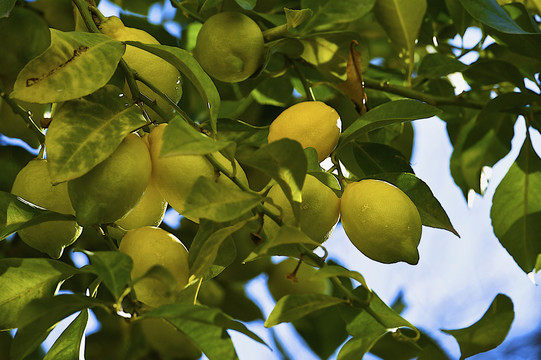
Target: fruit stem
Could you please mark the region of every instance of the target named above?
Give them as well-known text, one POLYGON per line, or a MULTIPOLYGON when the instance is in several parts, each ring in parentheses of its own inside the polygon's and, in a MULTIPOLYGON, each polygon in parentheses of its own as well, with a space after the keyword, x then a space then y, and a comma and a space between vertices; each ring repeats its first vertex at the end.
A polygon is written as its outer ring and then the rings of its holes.
POLYGON ((43 145, 45 141, 45 136, 38 125, 35 122, 30 111, 27 111, 14 101, 10 99, 8 95, 4 90, 0 83, 0 97, 9 105, 13 112, 17 114, 22 117, 26 124, 33 132, 36 136, 40 144, 43 145))
POLYGON ((303 86, 305 90, 307 99, 311 101, 316 101, 311 85, 311 84, 302 73, 298 67, 298 65, 292 60, 288 58, 289 61, 297 75, 303 86))
POLYGON ((182 5, 180 1, 172 0, 170 0, 171 5, 182 12, 185 17, 191 18, 201 23, 204 23, 204 19, 197 14, 186 8, 182 5))
POLYGON ((100 225, 96 225, 94 228, 100 237, 104 239, 107 245, 110 249, 111 250, 117 251, 119 249, 111 238, 104 230, 100 225))

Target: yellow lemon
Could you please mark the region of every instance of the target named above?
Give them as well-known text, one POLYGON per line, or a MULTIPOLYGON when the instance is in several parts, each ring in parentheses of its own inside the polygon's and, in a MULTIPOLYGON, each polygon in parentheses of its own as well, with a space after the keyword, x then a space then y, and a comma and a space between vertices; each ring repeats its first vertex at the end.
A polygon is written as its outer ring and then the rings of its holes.
MULTIPOLYGON (((329 188, 312 175, 306 175, 302 190, 302 198, 300 218, 300 224, 301 230, 313 240, 320 243, 324 242, 330 235, 339 218, 340 210, 340 200, 336 194, 329 188)), ((291 205, 282 190, 278 184, 272 186, 267 196, 271 198, 274 204, 282 207, 282 218, 285 224, 291 225, 295 225, 295 219, 291 205)), ((271 236, 277 232, 279 228, 277 224, 266 216, 264 228, 267 235, 271 236)))
POLYGON ((140 228, 131 230, 126 233, 122 239, 119 248, 120 251, 130 256, 133 261, 133 266, 130 277, 134 280, 143 276, 154 266, 158 265, 164 267, 172 275, 175 280, 174 284, 167 284, 167 277, 144 277, 135 283, 134 288, 138 300, 152 307, 156 307, 173 302, 175 298, 175 294, 169 293, 172 285, 179 291, 187 284, 189 275, 188 252, 186 248, 180 240, 173 235, 158 227, 146 226, 140 228))
MULTIPOLYGON (((152 130, 149 137, 150 148, 150 152, 152 160, 152 176, 159 191, 167 202, 178 212, 183 215, 186 200, 196 180, 201 176, 216 180, 219 183, 225 184, 233 188, 237 188, 235 184, 228 178, 224 175, 217 172, 211 163, 203 155, 179 155, 160 157, 160 153, 163 141, 162 140, 163 133, 167 125, 162 124, 152 130)), ((230 171, 232 171, 231 162, 219 153, 211 154, 224 166, 230 171)), ((242 181, 247 184, 246 176, 237 162, 236 171, 236 176, 242 181)), ((196 221, 197 219, 190 218, 190 220, 196 221)))
POLYGON ((164 319, 158 318, 147 318, 142 320, 141 321, 141 329, 150 346, 165 358, 170 359, 194 360, 201 358, 201 352, 193 342, 185 335, 164 319))
POLYGON ((77 222, 83 226, 91 226, 97 224, 112 223, 124 217, 128 212, 134 208, 141 198, 149 182, 152 168, 148 147, 137 134, 129 134, 111 155, 84 175, 68 182, 68 190, 72 205, 76 212, 77 222))
POLYGON ((315 148, 320 162, 329 156, 337 144, 340 136, 340 129, 341 123, 339 114, 331 107, 322 102, 316 101, 307 101, 293 105, 282 112, 271 124, 269 129, 268 140, 269 143, 283 138, 288 138, 298 141, 304 148, 311 147, 315 148))
POLYGON ((310 293, 327 294, 331 288, 329 279, 317 278, 312 277, 317 269, 303 262, 301 264, 297 270, 294 277, 290 276, 296 268, 299 260, 289 258, 269 268, 268 287, 271 294, 277 302, 282 297, 289 294, 306 294, 310 293))
POLYGON ((195 47, 193 52, 195 57, 207 73, 218 80, 226 82, 240 82, 252 76, 263 64, 265 56, 265 51, 263 35, 258 25, 250 17, 238 12, 222 12, 212 16, 205 21, 198 34, 195 47))
MULTIPOLYGON (((162 58, 143 50, 127 44, 123 58, 129 66, 145 79, 149 81, 173 101, 177 102, 181 99, 182 91, 180 80, 180 73, 175 67, 162 58)), ((100 25, 100 29, 103 33, 116 40, 123 41, 137 41, 147 44, 160 44, 157 40, 145 31, 135 28, 125 27, 121 20, 117 17, 110 17, 100 25)), ((156 101, 159 106, 172 113, 172 108, 162 98, 157 95, 144 84, 138 82, 139 89, 143 94, 151 99, 156 101)), ((126 94, 130 93, 126 83, 124 90, 126 94)))
MULTIPOLYGON (((13 184, 12 193, 22 198, 27 201, 52 211, 64 214, 74 214, 68 194, 67 183, 62 183, 53 186, 51 180, 47 166, 47 160, 32 160, 18 173, 13 184)), ((65 220, 67 221, 54 221, 46 222, 23 229, 18 232, 21 239, 30 246, 55 258, 59 258, 65 247, 71 244, 81 235, 82 228, 74 221, 65 220)))
POLYGON ((407 195, 395 186, 383 181, 370 179, 352 183, 347 185, 341 199, 341 220, 345 231, 350 240, 363 254, 372 259, 384 263, 392 263, 403 261, 413 265, 417 264, 419 259, 417 248, 421 238, 422 226, 420 215, 416 207, 407 195))

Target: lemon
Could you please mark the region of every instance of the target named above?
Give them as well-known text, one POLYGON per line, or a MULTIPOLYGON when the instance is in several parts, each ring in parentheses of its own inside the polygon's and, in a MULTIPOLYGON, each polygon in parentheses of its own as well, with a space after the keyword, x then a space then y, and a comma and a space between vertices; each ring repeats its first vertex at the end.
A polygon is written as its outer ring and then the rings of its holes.
MULTIPOLYGON (((312 175, 306 175, 302 190, 302 199, 300 217, 300 227, 303 232, 315 241, 321 243, 327 240, 338 221, 340 210, 340 200, 336 194, 329 188, 312 175)), ((276 184, 272 186, 267 196, 272 199, 273 203, 282 208, 282 220, 286 224, 295 226, 295 219, 292 208, 280 186, 276 184)), ((279 228, 277 224, 266 216, 264 228, 267 235, 275 234, 279 228)))
MULTIPOLYGON (((156 87, 170 98, 175 103, 179 101, 182 94, 182 90, 180 82, 180 73, 174 66, 160 57, 133 46, 127 45, 125 53, 123 57, 129 67, 133 69, 145 79, 149 81, 156 87)), ((142 30, 134 28, 126 27, 118 17, 113 16, 108 18, 100 25, 100 29, 103 33, 116 40, 123 41, 137 41, 147 44, 160 44, 153 36, 142 30)), ((144 84, 138 82, 139 89, 144 95, 157 102, 159 106, 171 112, 173 111, 166 101, 157 95, 144 84)), ((127 83, 123 89, 126 94, 130 93, 127 83)), ((151 110, 151 115, 155 115, 151 110)))
POLYGON ((124 217, 128 212, 134 208, 141 198, 149 182, 152 168, 148 147, 137 134, 129 134, 111 155, 84 175, 68 182, 68 190, 72 205, 76 213, 77 222, 83 226, 90 226, 105 223, 112 223, 124 217))
POLYGON ((167 359, 195 360, 201 358, 201 352, 189 338, 164 319, 158 318, 147 318, 140 321, 141 329, 149 344, 153 348, 162 356, 167 359))
MULTIPOLYGON (((155 182, 156 186, 163 197, 178 213, 183 214, 186 200, 196 180, 201 176, 211 179, 215 179, 219 183, 225 184, 233 188, 237 188, 235 184, 228 178, 224 175, 217 172, 211 163, 203 155, 179 155, 160 157, 160 153, 163 141, 162 140, 163 133, 167 124, 161 124, 152 130, 149 137, 150 148, 150 152, 152 160, 152 177, 155 182)), ((219 153, 211 154, 223 165, 230 171, 232 171, 231 162, 219 153)), ((237 162, 236 170, 237 177, 242 181, 247 184, 246 176, 237 162)), ((189 218, 194 222, 198 219, 189 218)))
MULTIPOLYGON (((39 141, 33 132, 26 124, 23 118, 19 115, 13 112, 10 106, 0 99, 0 133, 8 137, 18 138, 24 141, 33 148, 39 147, 39 141)), ((38 127, 47 105, 42 104, 35 104, 23 102, 19 104, 26 110, 31 112, 34 120, 37 123, 38 127)))
POLYGON ((316 101, 308 101, 298 103, 284 110, 271 124, 269 129, 268 140, 269 143, 283 138, 288 138, 298 141, 304 148, 311 147, 315 148, 320 162, 329 156, 337 144, 340 136, 340 129, 341 123, 339 114, 331 107, 322 102, 316 101))
POLYGON ((372 259, 384 263, 392 263, 403 261, 413 265, 417 264, 419 259, 417 248, 421 238, 422 224, 418 210, 408 196, 395 186, 383 181, 370 179, 352 183, 347 185, 341 199, 341 220, 345 231, 350 240, 363 254, 372 259))
POLYGON ((133 267, 131 273, 132 280, 142 277, 148 270, 157 265, 161 266, 168 270, 175 280, 175 284, 167 284, 167 278, 151 277, 144 277, 135 283, 134 288, 138 300, 152 307, 157 307, 174 301, 174 294, 170 294, 170 285, 175 285, 177 290, 182 290, 187 283, 189 274, 188 255, 188 251, 180 240, 173 235, 158 227, 145 226, 127 232, 122 239, 119 248, 120 251, 130 256, 133 261, 133 267))
MULTIPOLYGON (((13 184, 12 193, 22 198, 27 201, 52 211, 64 214, 74 214, 68 194, 67 183, 63 183, 53 186, 51 180, 47 166, 47 160, 43 160, 35 159, 30 161, 17 175, 13 184)), ((67 221, 53 221, 45 222, 23 229, 18 232, 21 239, 30 246, 55 258, 59 258, 65 247, 71 244, 81 235, 82 228, 74 221, 65 220, 67 221)))
POLYGON ((245 80, 254 74, 263 64, 265 56, 265 49, 263 35, 258 25, 251 19, 242 13, 225 11, 214 15, 205 21, 198 34, 193 54, 205 71, 214 78, 226 82, 239 82, 245 80))
POLYGON ((289 258, 269 268, 268 287, 271 294, 276 301, 285 295, 294 294, 306 294, 310 293, 327 294, 330 292, 330 284, 328 279, 318 278, 312 278, 317 269, 302 262, 295 275, 294 279, 287 278, 294 271, 299 261, 293 258, 289 258))

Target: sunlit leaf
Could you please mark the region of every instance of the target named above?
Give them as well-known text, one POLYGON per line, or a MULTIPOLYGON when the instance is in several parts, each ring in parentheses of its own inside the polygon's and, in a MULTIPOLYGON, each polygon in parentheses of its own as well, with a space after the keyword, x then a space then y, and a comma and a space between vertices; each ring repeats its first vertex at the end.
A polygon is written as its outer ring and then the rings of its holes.
POLYGON ((71 360, 79 358, 82 342, 88 322, 88 310, 84 309, 70 324, 57 339, 47 353, 43 360, 71 360))
POLYGON ((89 258, 96 272, 100 277, 105 285, 111 292, 116 299, 118 299, 129 282, 130 278, 130 274, 133 264, 132 259, 127 255, 118 251, 83 251, 89 258))

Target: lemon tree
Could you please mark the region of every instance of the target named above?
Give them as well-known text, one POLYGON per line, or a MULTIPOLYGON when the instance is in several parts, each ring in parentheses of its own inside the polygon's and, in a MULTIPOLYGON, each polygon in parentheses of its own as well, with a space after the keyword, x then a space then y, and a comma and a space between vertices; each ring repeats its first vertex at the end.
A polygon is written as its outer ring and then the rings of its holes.
MULTIPOLYGON (((406 289, 405 303, 377 294, 394 279, 379 280, 368 276, 372 267, 397 276, 441 267, 426 249, 437 247, 426 228, 461 236, 433 191, 417 172, 416 144, 425 135, 411 123, 422 118, 427 123, 443 120, 453 150, 448 159, 452 178, 465 199, 493 195, 490 216, 495 237, 492 248, 516 264, 515 274, 534 279, 540 267, 541 164, 538 145, 540 97, 539 5, 534 1, 319 0, 301 1, 170 1, 116 1, 116 13, 98 1, 82 0, 3 1, 0 10, 0 353, 14 360, 70 358, 109 359, 187 359, 234 360, 244 355, 230 329, 263 346, 249 358, 262 358, 269 347, 277 357, 301 357, 272 326, 288 322, 315 358, 359 359, 368 353, 386 359, 434 359, 465 358, 487 351, 495 358, 515 339, 507 336, 515 316, 511 293, 503 285, 485 314, 465 328, 439 330, 447 325, 419 328, 414 313, 433 313, 413 302, 415 289, 406 289), (39 347, 50 331, 65 318, 74 319, 51 346, 39 347), (91 310, 101 325, 92 335, 84 334, 91 310), (485 179, 494 165, 505 173, 500 183, 485 179), (464 46, 474 31, 482 33, 476 46, 464 46), (515 160, 508 156, 512 139, 521 149, 515 160), (267 326, 252 332, 253 321, 267 326)), ((422 293, 426 303, 437 304, 439 293, 422 293)), ((449 308, 439 308, 438 318, 448 317, 449 308)), ((465 301, 458 288, 452 301, 465 301)))

